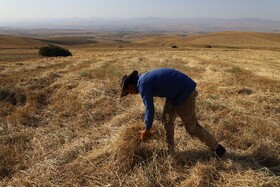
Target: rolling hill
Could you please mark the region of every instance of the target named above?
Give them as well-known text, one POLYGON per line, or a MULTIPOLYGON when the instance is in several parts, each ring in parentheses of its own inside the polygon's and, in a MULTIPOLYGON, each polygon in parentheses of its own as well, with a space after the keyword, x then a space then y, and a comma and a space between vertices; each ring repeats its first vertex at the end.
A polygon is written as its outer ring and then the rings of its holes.
POLYGON ((34 48, 39 47, 44 45, 44 43, 40 41, 38 41, 34 39, 29 38, 21 37, 6 35, 0 35, 0 49, 23 49, 34 48))
POLYGON ((174 44, 184 46, 204 46, 211 45, 209 46, 230 47, 247 47, 270 48, 280 48, 280 33, 264 33, 244 32, 228 31, 226 32, 221 32, 205 34, 180 35, 159 35, 161 36, 154 35, 148 36, 144 36, 138 40, 136 38, 134 42, 141 43, 152 43, 161 45, 162 44, 172 45, 174 44))

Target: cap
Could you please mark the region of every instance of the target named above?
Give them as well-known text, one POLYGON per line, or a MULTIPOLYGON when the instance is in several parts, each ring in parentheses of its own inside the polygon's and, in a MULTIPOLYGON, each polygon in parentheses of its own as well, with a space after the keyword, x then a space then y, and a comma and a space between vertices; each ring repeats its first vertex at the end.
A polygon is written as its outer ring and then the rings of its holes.
POLYGON ((134 70, 130 75, 124 75, 123 77, 120 81, 121 93, 121 97, 123 97, 129 94, 130 93, 128 93, 124 90, 126 89, 128 84, 133 83, 133 82, 138 75, 138 71, 134 70))

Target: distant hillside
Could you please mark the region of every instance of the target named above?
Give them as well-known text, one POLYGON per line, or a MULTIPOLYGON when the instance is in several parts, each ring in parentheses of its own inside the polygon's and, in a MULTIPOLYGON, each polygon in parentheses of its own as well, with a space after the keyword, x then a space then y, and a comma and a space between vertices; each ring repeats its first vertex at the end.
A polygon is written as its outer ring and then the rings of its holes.
POLYGON ((226 45, 235 46, 246 46, 267 47, 280 47, 280 34, 276 34, 272 35, 271 34, 242 32, 241 32, 221 32, 217 33, 214 33, 205 35, 201 35, 193 36, 186 38, 186 42, 192 44, 213 45, 222 46, 226 45))
POLYGON ((44 45, 45 44, 41 42, 34 39, 22 37, 11 36, 7 35, 0 35, 0 49, 5 49, 22 48, 32 48, 39 47, 44 45))
POLYGON ((26 37, 2 35, 0 33, 0 49, 23 49, 40 47, 47 44, 51 44, 66 45, 70 46, 79 45, 100 43, 100 45, 104 45, 106 43, 110 44, 111 43, 139 44, 165 46, 177 45, 179 47, 185 46, 192 47, 216 47, 251 48, 274 49, 280 49, 280 33, 266 33, 246 32, 229 31, 225 32, 216 32, 205 34, 160 34, 122 33, 95 33, 89 32, 89 36, 85 37, 83 33, 81 36, 70 33, 74 36, 70 36, 65 33, 59 36, 48 37, 44 37, 33 39, 32 35, 28 36, 31 38, 26 37))
POLYGON ((275 48, 280 48, 280 33, 263 33, 245 32, 241 32, 229 31, 227 32, 221 32, 206 34, 182 35, 165 35, 155 36, 157 35, 149 36, 142 36, 139 40, 135 39, 135 43, 152 43, 160 45, 164 44, 166 45, 170 45, 177 44, 175 45, 200 46, 208 46, 206 45, 215 46, 240 47, 252 47, 275 48))

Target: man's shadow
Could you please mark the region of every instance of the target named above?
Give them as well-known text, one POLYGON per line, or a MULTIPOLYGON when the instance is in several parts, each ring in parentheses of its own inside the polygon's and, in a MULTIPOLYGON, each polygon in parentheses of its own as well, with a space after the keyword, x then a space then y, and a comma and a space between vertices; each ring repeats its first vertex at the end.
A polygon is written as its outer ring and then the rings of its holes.
POLYGON ((238 154, 230 151, 226 152, 226 154, 220 158, 218 158, 214 155, 215 154, 208 151, 210 150, 183 150, 185 151, 180 151, 173 154, 173 157, 178 165, 183 167, 186 166, 192 166, 196 164, 198 162, 202 163, 206 163, 213 159, 224 161, 230 160, 237 163, 241 166, 242 166, 244 170, 252 169, 254 170, 265 169, 272 173, 272 174, 276 176, 280 176, 280 161, 274 154, 274 157, 264 153, 264 154, 257 154, 253 153, 251 154, 238 154))

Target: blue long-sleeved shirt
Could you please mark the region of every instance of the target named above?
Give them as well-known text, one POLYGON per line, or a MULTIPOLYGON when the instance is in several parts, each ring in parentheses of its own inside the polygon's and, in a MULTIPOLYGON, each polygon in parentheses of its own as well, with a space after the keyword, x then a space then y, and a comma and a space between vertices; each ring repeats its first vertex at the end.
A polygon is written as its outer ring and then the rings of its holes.
POLYGON ((137 86, 139 92, 141 96, 146 109, 145 115, 145 119, 146 129, 151 129, 154 117, 154 104, 153 97, 165 97, 171 101, 173 106, 179 105, 183 103, 187 98, 196 88, 196 83, 190 78, 186 75, 178 71, 173 69, 163 68, 159 68, 143 74, 139 75, 137 86))

